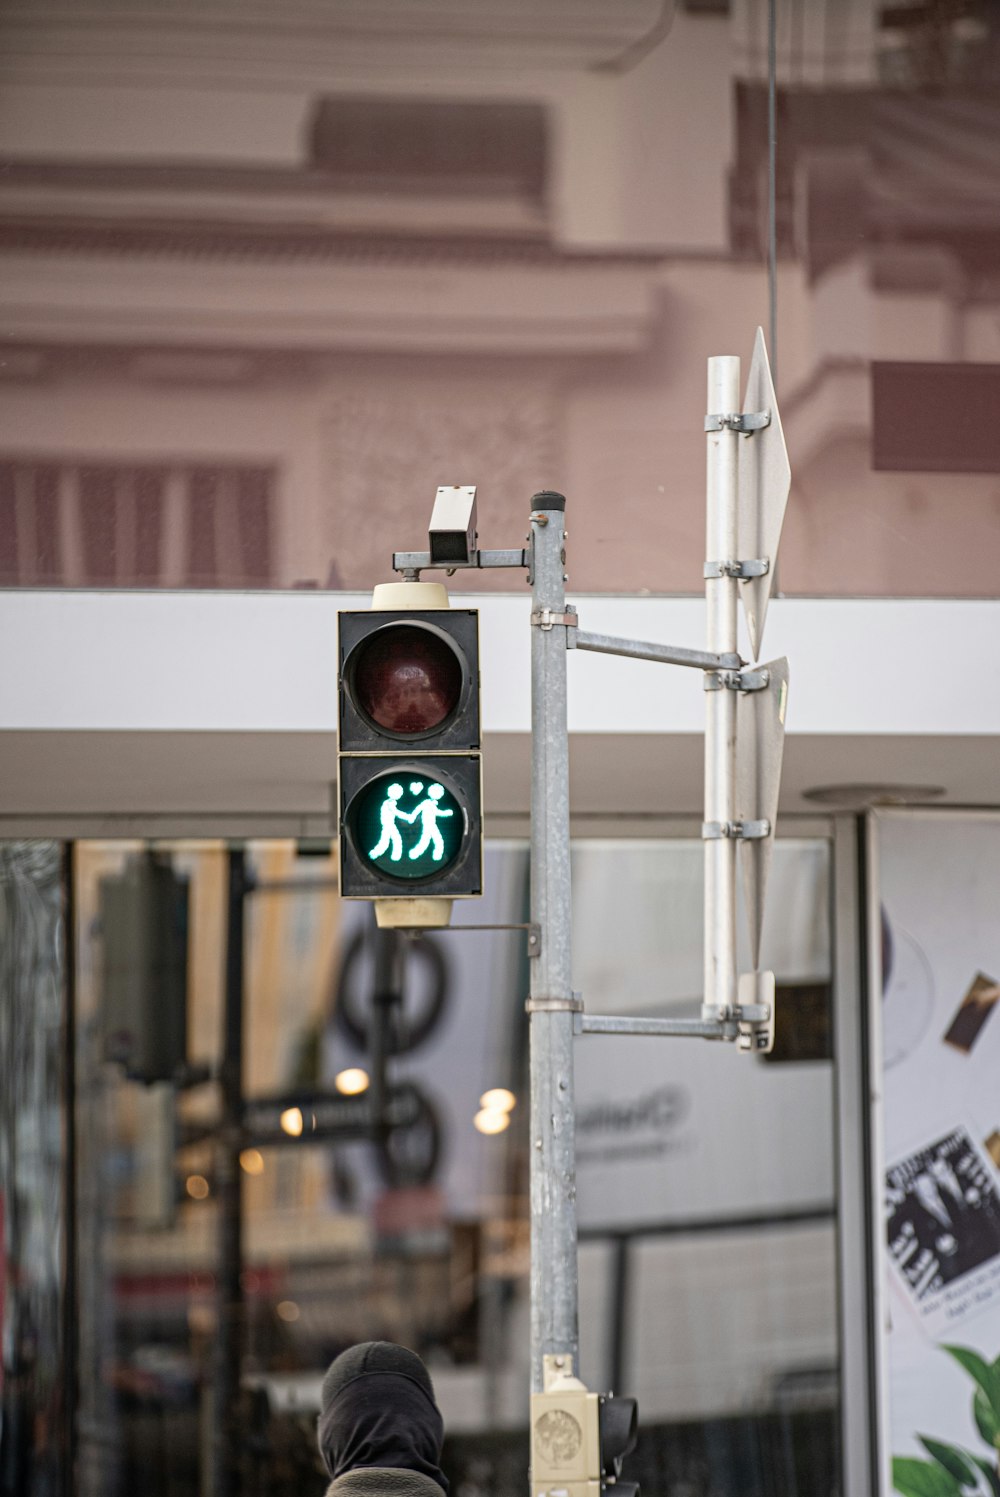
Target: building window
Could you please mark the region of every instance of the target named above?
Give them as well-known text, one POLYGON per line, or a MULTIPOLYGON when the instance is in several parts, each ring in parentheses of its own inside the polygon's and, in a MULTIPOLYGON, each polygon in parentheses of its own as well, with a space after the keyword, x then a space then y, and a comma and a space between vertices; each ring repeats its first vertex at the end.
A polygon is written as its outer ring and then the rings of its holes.
POLYGON ((276 475, 272 468, 227 464, 130 464, 54 461, 0 458, 0 586, 267 587, 274 582, 274 515, 276 475))
POLYGON ((546 194, 549 149, 547 112, 542 104, 530 102, 351 97, 326 97, 316 101, 308 129, 312 165, 324 173, 331 188, 349 192, 471 194, 487 198, 508 197, 541 204, 546 194))

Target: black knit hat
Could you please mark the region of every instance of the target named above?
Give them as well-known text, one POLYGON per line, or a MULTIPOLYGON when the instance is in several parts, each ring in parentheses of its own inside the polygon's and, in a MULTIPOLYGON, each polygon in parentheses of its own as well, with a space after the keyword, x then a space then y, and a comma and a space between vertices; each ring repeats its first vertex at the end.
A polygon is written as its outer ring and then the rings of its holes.
POLYGON ((435 1401, 431 1379, 420 1357, 405 1348, 388 1342, 366 1342, 350 1348, 337 1357, 327 1371, 322 1384, 318 1433, 320 1452, 331 1477, 335 1478, 350 1470, 362 1468, 393 1468, 419 1471, 435 1480, 446 1494, 449 1486, 439 1466, 444 1426, 435 1401))
POLYGON ((386 1341, 371 1341, 352 1346, 335 1358, 324 1376, 321 1393, 321 1413, 325 1412, 335 1396, 349 1383, 359 1376, 372 1373, 394 1373, 411 1378, 421 1387, 431 1401, 436 1401, 429 1373, 419 1356, 404 1347, 386 1341))

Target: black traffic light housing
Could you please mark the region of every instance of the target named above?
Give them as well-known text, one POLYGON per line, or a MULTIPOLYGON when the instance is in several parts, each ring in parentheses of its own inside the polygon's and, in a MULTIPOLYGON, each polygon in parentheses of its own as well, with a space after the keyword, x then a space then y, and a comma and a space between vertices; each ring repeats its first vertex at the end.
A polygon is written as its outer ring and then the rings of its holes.
POLYGON ((480 751, 480 714, 478 652, 478 611, 441 609, 348 612, 339 613, 339 752, 344 753, 395 753, 402 745, 427 752, 480 751), (410 719, 397 699, 395 726, 386 713, 380 722, 372 711, 381 673, 388 689, 394 651, 409 657, 405 672, 411 688, 410 719), (439 721, 419 726, 422 693, 445 709, 439 721))
POLYGON ((474 897, 482 893, 482 816, 477 610, 401 608, 339 613, 338 672, 339 724, 338 762, 339 837, 341 892, 344 897, 375 900, 474 897))
MULTIPOLYGON (((344 897, 362 898, 471 897, 482 893, 481 843, 482 839, 480 764, 478 755, 401 755, 397 758, 340 756, 340 828, 341 892, 344 897), (405 795, 409 785, 425 783, 429 779, 444 787, 448 800, 444 813, 456 818, 457 848, 439 870, 432 865, 424 876, 410 876, 404 858, 418 843, 412 840, 408 850, 404 843, 397 874, 387 859, 375 864, 370 855, 380 830, 374 812, 395 786, 402 786, 405 795)), ((411 812, 414 808, 422 791, 409 796, 411 812)))
POLYGON ((151 852, 130 862, 121 873, 101 879, 99 886, 99 920, 103 949, 99 1010, 103 1058, 122 1064, 128 1078, 146 1083, 173 1080, 186 1063, 187 1039, 189 880, 175 873, 168 862, 151 852))
POLYGON ((623 1460, 636 1446, 638 1434, 637 1402, 635 1398, 610 1395, 599 1395, 598 1404, 600 1467, 602 1486, 610 1485, 616 1497, 638 1497, 639 1491, 638 1483, 620 1480, 620 1476, 623 1460))

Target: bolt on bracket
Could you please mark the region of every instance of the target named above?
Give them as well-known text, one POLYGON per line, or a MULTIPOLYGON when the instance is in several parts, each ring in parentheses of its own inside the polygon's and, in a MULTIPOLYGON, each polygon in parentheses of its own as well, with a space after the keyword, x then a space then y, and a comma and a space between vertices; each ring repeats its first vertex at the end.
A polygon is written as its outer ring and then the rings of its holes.
POLYGON ((703 575, 706 580, 729 577, 743 580, 766 575, 770 568, 770 558, 757 558, 759 559, 706 561, 703 570, 703 575))
POLYGON ((739 433, 748 435, 769 425, 771 420, 771 412, 766 410, 759 412, 727 413, 707 414, 704 419, 704 429, 706 433, 720 431, 726 429, 739 433))
POLYGON ((770 683, 770 672, 765 669, 744 671, 706 671, 703 677, 703 690, 714 691, 725 689, 744 692, 752 692, 765 689, 770 683))
POLYGON ((768 819, 725 822, 714 821, 702 823, 702 840, 738 839, 743 840, 763 840, 771 834, 771 824, 768 819))

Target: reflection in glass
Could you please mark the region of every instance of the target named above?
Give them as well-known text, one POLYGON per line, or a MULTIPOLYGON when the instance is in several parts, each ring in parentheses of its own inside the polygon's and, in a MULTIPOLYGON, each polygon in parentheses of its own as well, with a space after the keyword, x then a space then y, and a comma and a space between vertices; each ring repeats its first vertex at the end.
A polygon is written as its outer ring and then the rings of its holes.
POLYGON ((56 1497, 66 1470, 65 1399, 73 1394, 65 1379, 66 1324, 64 1293, 63 1119, 61 1115, 63 1007, 61 849, 53 842, 0 842, 0 1494, 11 1497, 56 1497))
MULTIPOLYGON (((244 1207, 240 1321, 241 1423, 255 1438, 238 1458, 247 1494, 261 1478, 278 1497, 318 1482, 314 1423, 321 1373, 335 1352, 357 1340, 386 1337, 412 1346, 428 1359, 447 1423, 449 1475, 490 1497, 523 1490, 528 1389, 526 953, 518 930, 430 933, 405 948, 391 984, 367 907, 337 898, 326 860, 298 858, 294 844, 256 842, 245 853, 257 887, 246 901, 245 1133, 239 1158, 244 1207), (344 1091, 344 1076, 364 1073, 365 1090, 344 1091)), ((582 1373, 594 1388, 615 1387, 639 1398, 641 1436, 631 1475, 655 1491, 670 1479, 704 1495, 788 1482, 819 1491, 836 1468, 837 1354, 834 1307, 831 1059, 821 1048, 767 1064, 722 1046, 593 1037, 577 1046, 582 1373)), ((129 1080, 123 1061, 107 1058, 108 953, 121 953, 120 936, 93 922, 109 880, 149 881, 150 848, 86 842, 77 849, 82 1331, 80 1430, 88 1492, 141 1489, 159 1497, 208 1497, 219 1275, 218 1090, 228 852, 220 843, 157 845, 160 889, 187 885, 188 1055, 169 1080, 129 1080)), ((699 1001, 701 844, 607 839, 575 846, 576 974, 594 1011, 677 1012, 699 1001)), ((826 845, 794 840, 777 846, 773 872, 775 921, 763 934, 789 1005, 804 993, 817 1010, 830 986, 826 845)), ((521 843, 489 843, 485 903, 472 922, 514 925, 526 916, 527 854, 521 843)), ((133 968, 136 1005, 151 982, 136 944, 133 968)))
MULTIPOLYGON (((704 358, 723 349, 748 357, 755 324, 778 328, 772 356, 794 475, 779 585, 791 593, 996 595, 993 549, 1000 476, 990 420, 972 419, 952 376, 968 373, 983 394, 1000 364, 995 266, 1000 228, 1000 26, 995 5, 812 0, 776 6, 775 308, 769 285, 768 7, 757 0, 620 1, 591 25, 582 6, 489 0, 456 25, 393 3, 376 26, 355 12, 284 10, 267 38, 230 5, 214 70, 200 58, 200 33, 183 7, 161 18, 164 47, 191 72, 153 78, 126 25, 105 40, 109 89, 81 62, 64 84, 47 80, 48 55, 75 55, 73 24, 50 5, 36 43, 25 37, 18 107, 1 127, 0 245, 14 318, 0 370, 0 584, 13 586, 370 587, 396 549, 420 546, 437 484, 478 482, 486 545, 519 546, 529 495, 554 486, 571 499, 571 580, 582 591, 701 591, 704 358), (217 72, 249 80, 219 100, 217 72)), ((471 586, 511 589, 517 578, 486 571, 471 586)))

